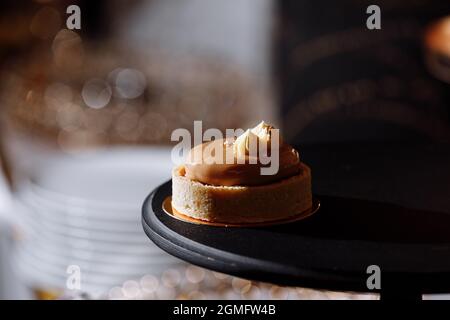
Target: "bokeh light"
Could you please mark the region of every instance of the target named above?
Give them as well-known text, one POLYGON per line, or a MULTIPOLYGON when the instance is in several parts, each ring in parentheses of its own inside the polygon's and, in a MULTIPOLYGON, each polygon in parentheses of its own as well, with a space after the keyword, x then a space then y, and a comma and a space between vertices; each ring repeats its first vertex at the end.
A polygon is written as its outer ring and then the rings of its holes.
POLYGON ((139 284, 138 283, 138 282, 132 280, 128 280, 130 281, 126 281, 123 285, 122 288, 125 298, 130 299, 135 299, 139 297, 141 293, 139 284))
POLYGON ((117 73, 115 79, 115 89, 120 97, 128 99, 133 99, 138 97, 142 95, 147 85, 145 77, 143 73, 137 70, 131 69, 120 69, 117 73))
POLYGON ((60 13, 56 9, 52 7, 47 6, 38 10, 34 16, 31 22, 30 27, 30 32, 35 36, 43 40, 49 39, 56 34, 57 30, 61 27, 61 20, 60 13))
POLYGON ((164 272, 161 279, 164 286, 169 288, 173 288, 179 285, 181 281, 181 275, 179 271, 173 269, 169 269, 164 272))
POLYGON ((251 288, 252 282, 248 280, 239 278, 233 278, 232 283, 232 287, 235 292, 240 294, 246 292, 251 288))
POLYGON ((189 282, 194 283, 199 283, 203 281, 205 277, 205 273, 204 269, 194 266, 189 266, 186 270, 186 278, 189 282))
POLYGON ((81 38, 76 32, 65 29, 61 29, 56 35, 53 40, 52 46, 52 50, 54 62, 56 66, 63 70, 60 72, 69 72, 74 73, 79 72, 84 60, 84 50, 83 43, 81 38))
POLYGON ((142 288, 143 291, 147 293, 155 293, 159 286, 159 282, 158 278, 152 275, 146 275, 140 279, 140 284, 142 288))
POLYGON ((92 79, 86 82, 82 90, 82 94, 83 100, 88 107, 95 109, 100 109, 106 106, 110 102, 112 94, 112 90, 110 86, 104 80, 96 78, 98 79, 92 79))

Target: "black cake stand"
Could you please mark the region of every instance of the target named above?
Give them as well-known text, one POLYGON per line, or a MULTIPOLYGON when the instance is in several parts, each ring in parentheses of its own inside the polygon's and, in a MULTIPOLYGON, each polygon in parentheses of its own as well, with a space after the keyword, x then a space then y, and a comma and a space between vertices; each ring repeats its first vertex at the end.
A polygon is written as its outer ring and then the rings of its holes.
POLYGON ((178 258, 209 269, 249 279, 284 285, 343 291, 370 292, 381 292, 381 299, 420 299, 423 293, 450 293, 450 215, 446 211, 450 189, 434 191, 432 199, 422 195, 434 188, 448 186, 450 171, 432 169, 425 173, 416 170, 424 164, 409 157, 413 154, 426 154, 428 165, 448 167, 450 156, 443 146, 415 146, 400 150, 383 146, 378 151, 371 149, 361 155, 364 147, 349 146, 347 150, 328 148, 306 148, 305 152, 313 169, 315 185, 315 197, 320 200, 321 206, 317 213, 303 220, 288 224, 266 227, 241 228, 198 225, 178 220, 164 212, 162 205, 165 199, 171 195, 171 181, 166 182, 151 193, 143 204, 143 226, 146 233, 159 247, 178 258), (367 282, 369 275, 367 268, 372 265, 378 266, 381 271, 381 289, 368 289, 367 282), (415 176, 415 188, 407 188, 402 178, 408 178, 413 172, 415 176), (318 168, 326 164, 323 159, 333 159, 334 170, 327 170, 325 165, 321 176, 318 168), (361 159, 368 166, 378 164, 367 173, 361 159), (348 155, 345 157, 333 157, 333 151, 348 155), (373 187, 382 182, 385 188, 373 187), (393 170, 390 166, 395 164, 399 169, 393 170), (404 200, 414 199, 407 204, 404 200))

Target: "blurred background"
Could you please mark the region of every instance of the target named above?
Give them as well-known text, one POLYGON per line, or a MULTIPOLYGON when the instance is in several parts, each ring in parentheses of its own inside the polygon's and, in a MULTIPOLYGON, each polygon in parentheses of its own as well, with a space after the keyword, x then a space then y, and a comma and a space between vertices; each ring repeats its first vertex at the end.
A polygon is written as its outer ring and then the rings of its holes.
POLYGON ((450 16, 450 3, 446 1, 378 1, 382 14, 382 29, 369 31, 366 26, 368 1, 343 0, 337 3, 321 0, 312 1, 238 0, 232 1, 120 0, 3 0, 0 4, 0 184, 0 298, 39 299, 103 298, 110 299, 255 299, 372 299, 376 296, 281 287, 230 277, 186 264, 162 252, 146 238, 140 225, 140 207, 146 195, 160 183, 170 178, 170 134, 177 128, 192 129, 194 120, 202 120, 204 128, 249 128, 263 120, 282 128, 284 137, 295 146, 364 142, 383 143, 450 143, 450 16), (73 3, 81 8, 81 30, 68 30, 65 23, 71 14, 65 11, 73 3), (80 287, 72 280, 80 270, 80 287))

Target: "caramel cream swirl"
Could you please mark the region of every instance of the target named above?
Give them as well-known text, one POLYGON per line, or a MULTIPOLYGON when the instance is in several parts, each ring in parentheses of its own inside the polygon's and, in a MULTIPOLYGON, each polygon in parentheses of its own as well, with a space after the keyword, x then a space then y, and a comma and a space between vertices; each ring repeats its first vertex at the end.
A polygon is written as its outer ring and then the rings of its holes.
POLYGON ((185 166, 186 177, 206 184, 222 186, 249 185, 261 185, 275 182, 294 175, 298 174, 300 169, 300 162, 298 152, 289 145, 282 142, 279 143, 279 168, 276 174, 272 175, 261 175, 261 168, 267 166, 267 164, 262 164, 256 151, 256 158, 250 151, 252 143, 258 142, 256 145, 261 142, 266 143, 269 154, 274 151, 270 149, 270 142, 272 138, 272 127, 263 122, 256 127, 247 131, 236 139, 219 139, 196 146, 189 153, 185 166))

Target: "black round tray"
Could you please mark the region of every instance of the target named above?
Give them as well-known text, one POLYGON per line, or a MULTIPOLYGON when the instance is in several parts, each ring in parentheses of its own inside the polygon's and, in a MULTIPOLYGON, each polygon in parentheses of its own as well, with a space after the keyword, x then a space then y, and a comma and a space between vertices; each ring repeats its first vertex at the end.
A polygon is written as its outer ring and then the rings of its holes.
POLYGON ((166 197, 171 196, 171 180, 151 192, 143 206, 143 226, 146 233, 159 247, 178 258, 209 269, 249 279, 285 285, 345 291, 380 292, 384 298, 396 297, 404 299, 420 297, 422 293, 450 292, 450 215, 443 213, 410 209, 390 204, 364 200, 316 195, 321 204, 320 210, 311 217, 290 224, 255 228, 230 228, 191 224, 171 217, 161 208, 166 197), (368 276, 367 267, 375 264, 381 268, 381 290, 369 291, 366 283, 368 276))

